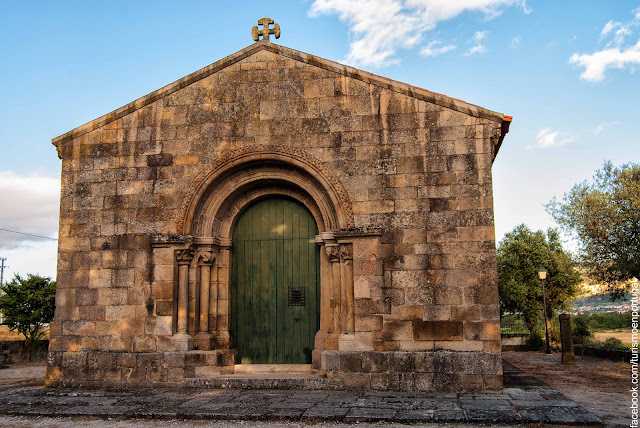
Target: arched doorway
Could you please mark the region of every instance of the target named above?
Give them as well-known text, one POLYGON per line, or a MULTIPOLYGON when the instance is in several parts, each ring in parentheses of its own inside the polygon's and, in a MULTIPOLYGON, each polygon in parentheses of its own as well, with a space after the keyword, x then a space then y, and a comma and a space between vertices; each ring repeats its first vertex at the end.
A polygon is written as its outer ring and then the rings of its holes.
POLYGON ((252 203, 239 217, 234 227, 232 236, 230 332, 237 350, 239 362, 245 364, 311 364, 315 336, 320 327, 320 251, 314 239, 319 230, 313 216, 305 206, 296 200, 282 196, 271 196, 252 203))

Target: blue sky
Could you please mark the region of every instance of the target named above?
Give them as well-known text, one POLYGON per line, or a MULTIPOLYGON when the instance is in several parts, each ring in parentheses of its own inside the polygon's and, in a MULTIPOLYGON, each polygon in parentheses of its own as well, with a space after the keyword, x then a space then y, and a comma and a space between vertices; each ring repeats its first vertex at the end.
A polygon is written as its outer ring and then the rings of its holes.
MULTIPOLYGON (((57 235, 57 220, 60 164, 50 139, 104 114, 253 43, 249 31, 259 18, 269 16, 281 25, 282 35, 277 43, 461 99, 515 117, 493 168, 497 240, 520 222, 537 229, 555 226, 542 205, 570 190, 574 184, 590 178, 607 158, 615 164, 638 161, 640 78, 640 1, 402 0, 306 0, 281 2, 164 1, 58 2, 5 0, 0 3, 0 142, 0 183, 5 209, 0 212, 0 228, 53 237, 57 235)), ((7 274, 34 272, 55 276, 56 243, 0 231, 0 257, 7 257, 7 274)))

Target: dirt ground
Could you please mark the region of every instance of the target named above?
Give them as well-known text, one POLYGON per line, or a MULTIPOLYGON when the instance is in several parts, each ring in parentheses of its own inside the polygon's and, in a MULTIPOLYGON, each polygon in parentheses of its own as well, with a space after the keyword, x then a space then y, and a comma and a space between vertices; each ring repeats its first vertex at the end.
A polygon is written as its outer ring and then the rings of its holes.
POLYGON ((561 392, 570 399, 577 402, 597 416, 608 426, 629 426, 631 397, 629 391, 631 384, 631 367, 629 363, 611 361, 593 357, 576 357, 577 365, 565 365, 561 363, 560 354, 553 354, 549 356, 543 353, 524 352, 514 353, 503 353, 503 358, 510 363, 522 370, 538 378, 561 392))

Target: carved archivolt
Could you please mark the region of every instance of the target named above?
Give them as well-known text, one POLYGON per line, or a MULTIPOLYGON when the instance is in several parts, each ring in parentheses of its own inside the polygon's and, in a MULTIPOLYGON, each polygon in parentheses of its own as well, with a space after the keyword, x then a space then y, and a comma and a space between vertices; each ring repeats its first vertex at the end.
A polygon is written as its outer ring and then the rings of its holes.
MULTIPOLYGON (((248 146, 222 153, 210 169, 197 176, 188 190, 182 205, 180 213, 181 222, 177 225, 179 234, 185 233, 195 235, 201 235, 195 229, 195 225, 201 220, 200 215, 218 215, 209 211, 214 210, 213 205, 220 209, 233 193, 239 191, 244 184, 248 190, 252 182, 261 181, 265 183, 282 183, 291 186, 293 192, 297 188, 303 194, 315 200, 324 218, 326 228, 337 229, 354 227, 352 207, 345 189, 336 177, 316 159, 300 149, 288 146, 248 146), (335 218, 330 220, 331 212, 335 218), (242 173, 251 170, 251 174, 242 173)), ((291 195, 297 198, 304 198, 304 195, 291 195)))

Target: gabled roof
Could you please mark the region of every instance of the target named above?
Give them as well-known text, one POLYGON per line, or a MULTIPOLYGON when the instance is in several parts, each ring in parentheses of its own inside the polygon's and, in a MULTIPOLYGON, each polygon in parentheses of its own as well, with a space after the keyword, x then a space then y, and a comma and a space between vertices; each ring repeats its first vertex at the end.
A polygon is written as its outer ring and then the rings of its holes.
POLYGON ((266 41, 259 41, 243 49, 140 98, 126 105, 76 128, 52 140, 56 147, 65 141, 73 139, 94 130, 133 112, 147 105, 213 74, 262 50, 266 50, 288 58, 343 75, 399 93, 464 113, 469 115, 502 123, 502 134, 499 143, 501 143, 512 119, 511 117, 450 97, 401 82, 397 81, 299 51, 266 41))

